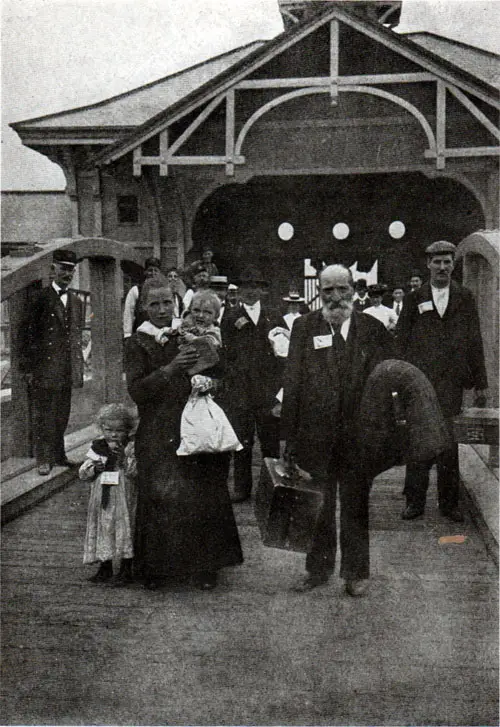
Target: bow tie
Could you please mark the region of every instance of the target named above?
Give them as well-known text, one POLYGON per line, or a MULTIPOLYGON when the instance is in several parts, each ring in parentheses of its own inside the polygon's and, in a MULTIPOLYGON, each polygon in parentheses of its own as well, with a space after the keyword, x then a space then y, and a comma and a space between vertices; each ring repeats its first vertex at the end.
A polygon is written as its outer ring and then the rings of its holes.
POLYGON ((60 288, 58 292, 58 296, 61 297, 64 295, 66 295, 68 293, 68 289, 64 289, 60 288))

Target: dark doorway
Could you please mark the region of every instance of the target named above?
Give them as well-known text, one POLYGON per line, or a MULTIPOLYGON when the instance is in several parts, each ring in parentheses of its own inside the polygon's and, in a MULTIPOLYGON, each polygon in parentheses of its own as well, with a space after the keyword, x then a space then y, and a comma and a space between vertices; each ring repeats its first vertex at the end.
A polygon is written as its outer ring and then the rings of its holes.
POLYGON ((272 283, 272 297, 278 299, 292 285, 301 285, 305 259, 310 258, 313 264, 339 262, 351 266, 358 260, 358 270, 367 272, 378 259, 378 280, 389 285, 405 284, 413 268, 421 269, 425 276, 425 247, 433 241, 443 239, 457 243, 471 232, 484 228, 484 218, 479 204, 471 192, 455 181, 446 179, 431 180, 419 173, 400 174, 266 177, 256 178, 244 185, 228 185, 215 191, 199 208, 193 227, 194 246, 191 255, 197 258, 204 243, 212 245, 216 254, 215 261, 221 273, 235 278, 249 262, 260 267, 272 283), (350 231, 343 239, 336 239, 331 229, 338 223, 344 223, 350 231), (281 239, 277 231, 284 221, 293 227, 293 235, 288 239, 281 239), (392 222, 403 222, 404 234, 398 237, 391 236, 389 229, 392 222))

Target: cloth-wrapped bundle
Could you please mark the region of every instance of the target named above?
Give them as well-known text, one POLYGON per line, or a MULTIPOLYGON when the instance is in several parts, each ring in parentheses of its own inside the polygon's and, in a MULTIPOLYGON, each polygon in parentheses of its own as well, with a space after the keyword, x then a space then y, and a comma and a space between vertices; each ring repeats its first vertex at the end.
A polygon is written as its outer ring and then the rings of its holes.
POLYGON ((369 376, 364 389, 359 416, 358 440, 361 455, 359 464, 371 478, 392 466, 432 460, 451 445, 450 436, 433 387, 425 375, 417 368, 411 364, 402 360, 388 359, 377 365, 369 376), (401 411, 397 414, 394 404, 396 400, 401 411))
POLYGON ((196 375, 191 378, 192 391, 181 415, 181 441, 176 453, 180 456, 185 456, 204 453, 216 453, 236 451, 243 449, 223 409, 215 402, 211 393, 213 386, 213 380, 203 375, 196 375))

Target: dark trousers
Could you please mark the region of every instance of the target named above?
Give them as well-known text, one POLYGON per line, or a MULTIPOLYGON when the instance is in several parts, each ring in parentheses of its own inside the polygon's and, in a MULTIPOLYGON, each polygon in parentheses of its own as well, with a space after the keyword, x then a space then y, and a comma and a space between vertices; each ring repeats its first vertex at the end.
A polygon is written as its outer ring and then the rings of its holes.
POLYGON ((234 484, 235 490, 250 495, 252 488, 252 450, 254 442, 255 431, 256 429, 261 448, 263 457, 278 458, 280 453, 280 420, 269 413, 268 409, 257 408, 253 410, 249 409, 234 411, 232 422, 238 437, 244 449, 234 453, 234 484))
POLYGON ((369 575, 369 500, 370 482, 361 475, 350 470, 335 472, 331 468, 326 476, 325 499, 324 507, 314 537, 313 548, 306 558, 306 570, 311 573, 330 575, 334 570, 337 545, 336 518, 337 489, 339 491, 340 507, 340 521, 341 577, 354 580, 367 579, 369 575))
POLYGON ((439 509, 443 512, 448 512, 457 507, 459 499, 459 468, 458 445, 454 444, 434 460, 421 463, 412 463, 407 466, 404 489, 406 496, 407 504, 423 510, 425 507, 427 490, 429 485, 429 472, 433 464, 437 464, 437 484, 439 509))
POLYGON ((57 388, 46 388, 34 386, 31 389, 32 401, 34 445, 37 464, 47 463, 52 465, 63 462, 66 456, 64 446, 64 434, 69 420, 71 405, 71 387, 57 388))

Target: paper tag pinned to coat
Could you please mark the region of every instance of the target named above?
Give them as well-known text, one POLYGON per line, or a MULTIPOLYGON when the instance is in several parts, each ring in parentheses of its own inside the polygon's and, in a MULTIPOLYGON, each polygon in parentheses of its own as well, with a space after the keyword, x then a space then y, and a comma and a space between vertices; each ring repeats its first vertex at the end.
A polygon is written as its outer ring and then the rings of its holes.
POLYGON ((432 311, 434 307, 432 301, 427 301, 420 303, 418 306, 419 313, 422 314, 426 312, 432 311))
POLYGON ((331 347, 333 338, 332 339, 332 334, 327 334, 323 335, 318 335, 313 337, 314 350, 316 350, 324 348, 331 347))
POLYGON ((236 320, 234 326, 239 330, 241 330, 245 325, 249 323, 249 321, 246 317, 242 316, 236 320))
POLYGON ((119 471, 105 471, 101 473, 100 480, 101 485, 118 485, 120 482, 119 475, 119 471))

